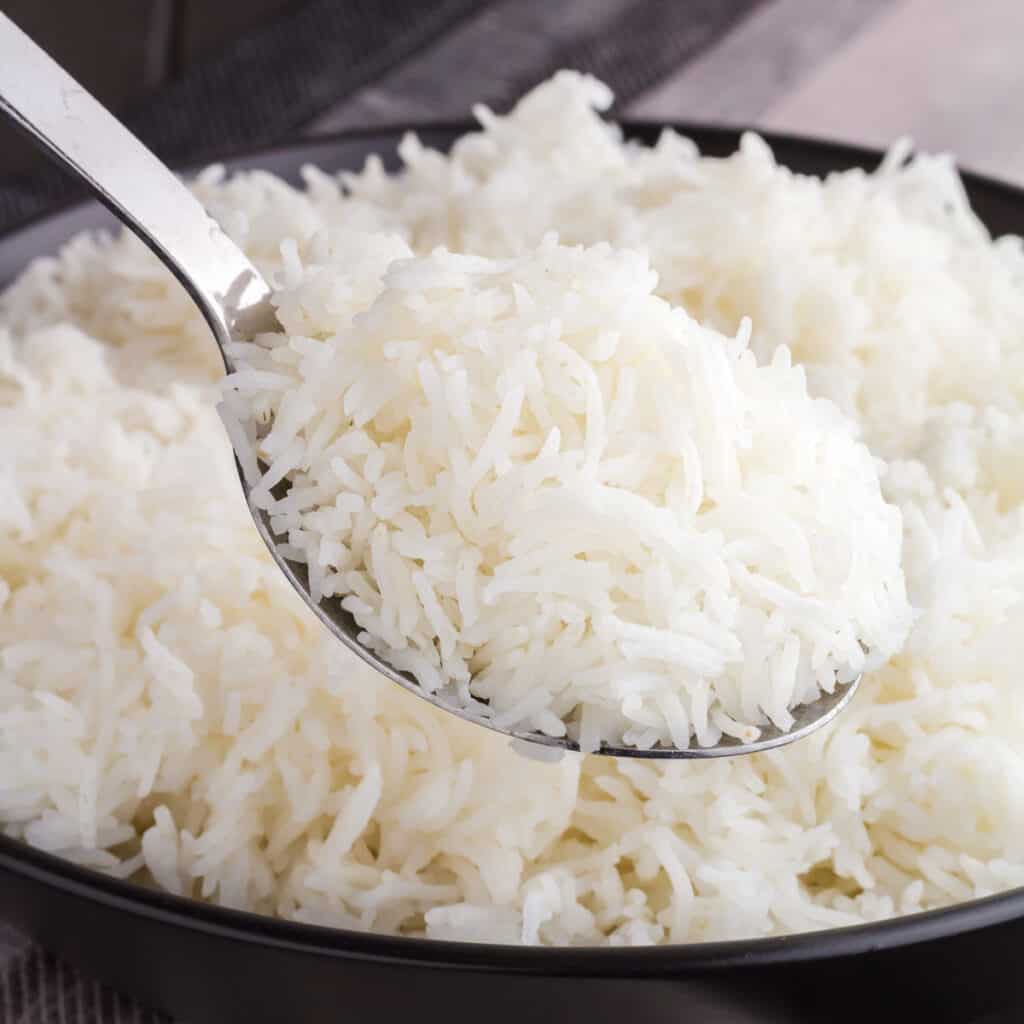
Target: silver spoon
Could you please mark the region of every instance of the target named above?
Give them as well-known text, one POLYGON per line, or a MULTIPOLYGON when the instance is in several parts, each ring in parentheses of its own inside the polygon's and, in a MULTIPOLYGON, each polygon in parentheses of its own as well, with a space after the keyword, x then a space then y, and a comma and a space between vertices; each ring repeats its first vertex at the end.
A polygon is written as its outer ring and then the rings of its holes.
MULTIPOLYGON (((235 370, 230 347, 261 332, 280 331, 267 282, 183 184, 112 115, 4 15, 0 13, 0 108, 58 163, 73 173, 160 258, 189 294, 210 326, 228 372, 235 370)), ((579 748, 574 740, 495 727, 485 715, 465 709, 444 693, 429 694, 409 675, 397 670, 358 640, 362 630, 336 599, 316 603, 310 593, 305 565, 286 560, 279 552, 266 512, 252 507, 248 487, 239 466, 239 475, 255 524, 274 561, 321 622, 342 643, 387 678, 439 708, 523 742, 548 748, 551 754, 579 748)), ((795 709, 793 728, 784 732, 773 726, 762 726, 759 738, 751 743, 724 735, 716 745, 705 747, 644 749, 604 746, 598 753, 622 757, 696 759, 749 754, 782 746, 803 738, 833 719, 852 698, 861 676, 847 683, 837 683, 834 692, 795 709)))

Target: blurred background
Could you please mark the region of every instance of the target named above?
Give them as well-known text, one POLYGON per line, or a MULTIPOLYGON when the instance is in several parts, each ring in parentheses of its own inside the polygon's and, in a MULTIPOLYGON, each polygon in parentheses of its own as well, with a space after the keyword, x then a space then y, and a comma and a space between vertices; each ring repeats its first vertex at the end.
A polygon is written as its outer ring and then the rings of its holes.
MULTIPOLYGON (((1 7, 128 123, 161 157, 178 164, 305 134, 355 127, 467 117, 470 102, 481 100, 500 107, 560 66, 593 71, 616 89, 619 116, 717 121, 883 144, 908 134, 923 148, 955 152, 964 166, 1024 182, 1024 64, 1019 53, 1024 34, 1024 0, 362 0, 6 0, 1 7)), ((72 188, 4 124, 0 129, 0 230, 72 195, 72 188)))

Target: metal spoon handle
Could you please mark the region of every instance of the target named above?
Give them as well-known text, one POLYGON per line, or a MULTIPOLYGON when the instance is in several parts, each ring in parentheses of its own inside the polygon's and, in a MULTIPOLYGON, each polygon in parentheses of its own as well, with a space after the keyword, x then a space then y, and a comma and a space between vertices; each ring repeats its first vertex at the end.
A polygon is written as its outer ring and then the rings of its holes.
POLYGON ((75 174, 160 258, 191 295, 213 331, 229 369, 232 364, 225 350, 228 343, 276 327, 268 285, 239 248, 230 240, 188 189, 120 122, 10 20, 0 12, 0 109, 62 165, 75 174))

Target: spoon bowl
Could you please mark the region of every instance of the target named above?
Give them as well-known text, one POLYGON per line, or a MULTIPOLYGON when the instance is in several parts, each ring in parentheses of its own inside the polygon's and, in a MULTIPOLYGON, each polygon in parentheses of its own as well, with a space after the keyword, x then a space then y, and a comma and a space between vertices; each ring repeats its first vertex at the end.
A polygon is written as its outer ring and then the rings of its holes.
MULTIPOLYGON (((280 331, 269 284, 187 188, 135 136, 4 15, 0 13, 0 109, 59 165, 70 171, 155 253, 187 291, 210 327, 228 373, 235 369, 231 348, 262 333, 280 331)), ((266 512, 253 506, 248 483, 236 458, 241 485, 257 529, 276 565, 331 634, 378 672, 420 698, 463 719, 509 736, 521 751, 546 760, 580 748, 572 738, 499 728, 489 719, 487 706, 469 710, 443 691, 428 694, 409 674, 396 669, 359 639, 364 632, 336 598, 318 602, 312 597, 305 565, 283 558, 266 512)), ((752 742, 724 735, 712 746, 635 748, 604 745, 595 753, 619 757, 699 759, 745 755, 776 748, 803 738, 832 720, 852 698, 862 677, 836 684, 833 691, 793 710, 795 721, 788 731, 766 724, 752 742)))

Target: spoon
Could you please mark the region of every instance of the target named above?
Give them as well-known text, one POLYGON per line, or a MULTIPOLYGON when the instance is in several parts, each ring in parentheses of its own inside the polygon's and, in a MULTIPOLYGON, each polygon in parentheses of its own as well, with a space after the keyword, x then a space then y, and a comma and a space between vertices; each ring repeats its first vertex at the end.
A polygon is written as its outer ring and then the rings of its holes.
MULTIPOLYGON (((281 331, 271 300, 271 288, 248 259, 222 230, 183 183, 110 113, 5 16, 0 13, 0 107, 49 157, 79 178, 109 209, 154 252, 188 292, 210 327, 228 373, 235 370, 231 346, 264 332, 281 331)), ((311 595, 305 565, 286 560, 280 553, 266 512, 252 506, 248 485, 236 461, 242 488, 258 531, 280 570, 322 623, 341 642, 385 677, 443 710, 511 737, 519 750, 546 759, 579 747, 572 739, 498 728, 482 713, 458 705, 444 692, 429 694, 410 675, 395 669, 359 640, 362 630, 336 599, 318 603, 311 595)), ((795 742, 831 721, 851 699, 861 676, 837 685, 832 692, 793 710, 795 721, 790 731, 764 725, 757 740, 746 741, 723 735, 716 745, 683 749, 659 746, 651 749, 604 746, 596 753, 620 757, 700 759, 756 753, 795 742)))

